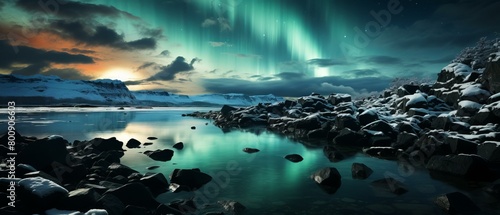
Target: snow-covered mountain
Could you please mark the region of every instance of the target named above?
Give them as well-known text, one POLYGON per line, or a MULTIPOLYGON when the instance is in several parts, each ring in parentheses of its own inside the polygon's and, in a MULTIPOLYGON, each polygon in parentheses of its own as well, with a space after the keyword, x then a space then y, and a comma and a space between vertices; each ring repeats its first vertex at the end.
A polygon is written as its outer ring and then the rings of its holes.
POLYGON ((141 104, 154 105, 170 105, 177 106, 200 105, 224 105, 242 106, 255 105, 259 103, 271 103, 278 102, 283 100, 283 98, 272 95, 255 95, 251 96, 243 94, 213 94, 195 95, 191 96, 185 95, 174 94, 162 91, 133 91, 132 93, 141 104))
POLYGON ((135 104, 136 100, 122 81, 112 80, 105 79, 92 81, 72 80, 64 80, 56 76, 34 75, 35 76, 12 75, 0 75, 0 101, 5 101, 10 100, 15 101, 19 105, 60 105, 71 104, 116 105, 135 104))
POLYGON ((138 105, 161 106, 203 106, 226 105, 242 106, 255 105, 259 103, 272 103, 282 101, 283 98, 267 95, 250 96, 242 94, 215 94, 197 95, 191 96, 174 94, 163 91, 130 91, 123 82, 116 80, 110 80, 106 79, 90 81, 74 80, 65 80, 55 76, 36 75, 32 76, 14 75, 0 75, 0 100, 1 104, 7 104, 7 101, 15 101, 18 106, 29 105, 75 105, 79 104, 100 105, 138 105))

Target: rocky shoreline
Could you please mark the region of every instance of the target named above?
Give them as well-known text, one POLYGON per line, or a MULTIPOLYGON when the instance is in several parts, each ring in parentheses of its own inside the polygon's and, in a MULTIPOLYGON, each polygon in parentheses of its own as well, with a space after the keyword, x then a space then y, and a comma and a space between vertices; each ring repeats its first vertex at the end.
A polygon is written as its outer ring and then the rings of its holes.
MULTIPOLYGON (((7 133, 0 138, 0 149, 2 162, 0 172, 0 214, 4 215, 45 214, 52 214, 119 215, 124 214, 128 215, 205 214, 209 215, 222 214, 239 214, 246 209, 244 205, 232 200, 225 200, 199 203, 196 198, 184 199, 174 199, 169 203, 160 203, 155 198, 164 192, 194 192, 212 180, 211 176, 204 173, 199 169, 174 169, 167 179, 163 173, 148 172, 143 174, 119 162, 125 151, 122 147, 135 148, 150 144, 150 142, 142 143, 135 139, 131 139, 125 144, 115 138, 103 139, 98 137, 88 141, 75 141, 71 144, 60 136, 54 135, 40 139, 22 136, 15 132, 16 150, 11 152, 8 147, 8 138, 7 133), (16 153, 14 161, 10 160, 12 153, 16 153)), ((168 149, 152 151, 145 151, 144 154, 157 161, 169 161, 174 154, 174 150, 168 149)), ((177 150, 182 150, 182 143, 177 143, 172 147, 177 150)), ((151 137, 147 140, 154 141, 156 137, 151 137)), ((154 169, 159 166, 151 166, 148 170, 154 169)))
MULTIPOLYGON (((456 180, 478 184, 485 194, 500 198, 500 117, 500 62, 494 60, 479 68, 474 68, 464 63, 453 63, 443 68, 435 84, 405 84, 391 90, 386 90, 382 95, 353 101, 351 96, 346 94, 334 94, 323 96, 315 93, 293 100, 286 100, 282 102, 263 104, 242 108, 223 106, 220 111, 195 112, 183 116, 211 119, 220 129, 248 129, 260 127, 276 133, 288 136, 308 144, 322 145, 325 156, 332 162, 338 162, 354 154, 352 150, 383 159, 397 160, 407 169, 426 168, 431 176, 449 183, 456 180)), ((436 198, 435 203, 451 214, 462 213, 476 213, 480 210, 466 195, 457 192, 444 195, 436 198)), ((393 180, 391 191, 395 193, 404 193, 399 182, 393 180)), ((322 174, 328 173, 328 177, 337 177, 334 170, 322 170, 322 174)), ((323 181, 320 176, 317 181, 320 185, 323 181)), ((336 187, 341 185, 334 183, 328 186, 336 187)))

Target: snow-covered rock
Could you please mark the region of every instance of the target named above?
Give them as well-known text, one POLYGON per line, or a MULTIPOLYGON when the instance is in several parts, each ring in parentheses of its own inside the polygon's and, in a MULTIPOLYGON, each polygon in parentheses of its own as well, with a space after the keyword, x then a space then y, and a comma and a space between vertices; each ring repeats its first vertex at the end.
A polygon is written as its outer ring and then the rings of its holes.
POLYGON ((35 177, 31 178, 26 178, 19 181, 19 198, 23 201, 30 203, 30 209, 34 212, 40 212, 52 208, 63 198, 68 197, 68 190, 61 186, 47 179, 40 177, 35 177))

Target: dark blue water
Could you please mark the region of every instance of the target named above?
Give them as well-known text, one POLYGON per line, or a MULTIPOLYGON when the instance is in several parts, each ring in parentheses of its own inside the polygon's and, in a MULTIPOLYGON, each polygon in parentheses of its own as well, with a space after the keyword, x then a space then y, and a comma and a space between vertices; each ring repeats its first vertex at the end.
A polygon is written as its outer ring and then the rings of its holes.
MULTIPOLYGON (((476 203, 490 212, 496 203, 478 189, 456 187, 430 177, 427 171, 416 168, 411 171, 402 171, 398 162, 373 158, 358 153, 340 162, 332 163, 324 156, 321 147, 307 146, 285 137, 264 131, 248 131, 234 130, 230 132, 224 132, 207 120, 184 117, 180 114, 205 109, 195 108, 168 108, 148 110, 132 110, 118 111, 114 109, 99 108, 101 109, 59 109, 55 111, 28 109, 17 113, 16 129, 23 135, 41 137, 56 134, 61 135, 70 142, 74 140, 87 140, 97 137, 107 138, 114 137, 126 143, 131 137, 143 142, 153 142, 153 145, 137 149, 128 149, 121 162, 141 172, 160 172, 168 176, 176 168, 198 168, 212 176, 214 180, 196 192, 166 193, 159 196, 158 201, 169 202, 175 199, 192 198, 199 204, 212 203, 218 200, 231 199, 238 201, 247 207, 249 214, 443 214, 433 203, 434 198, 440 194, 460 190, 472 197, 476 203), (342 185, 335 194, 328 194, 318 187, 309 177, 312 172, 324 167, 336 167, 342 176, 342 185), (409 192, 399 196, 373 188, 369 183, 388 175, 403 181, 409 192), (183 150, 176 150, 172 160, 167 162, 154 161, 142 153, 146 150, 172 148, 173 143, 183 141, 185 145, 183 150), (352 162, 361 162, 372 168, 375 172, 366 180, 352 180, 350 170, 352 162), (293 152, 302 155, 304 160, 298 164, 290 162, 282 157, 293 152), (252 147, 260 149, 259 153, 247 154, 241 150, 246 147, 252 147), (160 165, 158 169, 147 171, 146 167, 160 165), (159 138, 152 141, 146 140, 150 135, 159 138), (195 131, 189 128, 196 125, 195 131)), ((6 120, 0 120, 0 128, 6 130, 6 120)))

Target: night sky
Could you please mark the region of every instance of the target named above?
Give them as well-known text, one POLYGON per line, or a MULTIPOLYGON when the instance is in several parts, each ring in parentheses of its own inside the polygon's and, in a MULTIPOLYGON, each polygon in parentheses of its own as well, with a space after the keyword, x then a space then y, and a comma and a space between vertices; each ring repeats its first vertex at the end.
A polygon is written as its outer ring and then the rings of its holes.
POLYGON ((66 79, 78 79, 89 80, 105 78, 123 80, 131 90, 158 89, 182 94, 219 93, 273 94, 280 96, 301 96, 315 92, 323 94, 338 93, 350 93, 354 95, 363 95, 386 88, 394 77, 411 77, 435 79, 441 68, 445 66, 465 47, 472 46, 482 37, 494 38, 500 30, 500 1, 484 0, 442 0, 438 1, 398 0, 371 1, 365 0, 159 0, 141 1, 109 0, 100 1, 24 0, 0 0, 0 74, 38 75, 56 75, 66 79))

